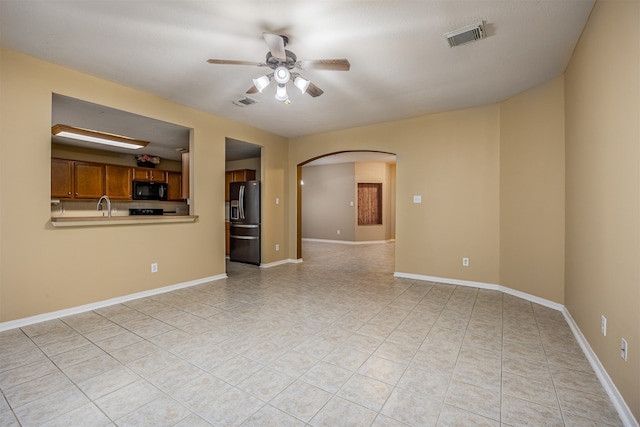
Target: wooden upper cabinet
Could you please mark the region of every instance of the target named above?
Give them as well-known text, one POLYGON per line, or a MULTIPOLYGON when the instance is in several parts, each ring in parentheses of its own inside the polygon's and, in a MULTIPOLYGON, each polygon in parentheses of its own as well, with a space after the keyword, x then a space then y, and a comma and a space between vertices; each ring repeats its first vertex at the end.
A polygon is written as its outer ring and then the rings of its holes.
POLYGON ((106 185, 106 194, 110 199, 128 200, 132 200, 131 190, 132 192, 132 183, 131 185, 133 168, 127 166, 109 165, 110 164, 105 165, 106 185))
POLYGON ((167 177, 166 175, 166 171, 159 170, 148 168, 134 168, 133 175, 133 180, 138 181, 166 182, 167 177))
POLYGON ((76 162, 74 164, 74 187, 75 191, 74 196, 77 199, 96 199, 105 194, 105 169, 104 164, 91 163, 87 162, 76 162))
POLYGON ((225 171, 225 202, 230 200, 229 188, 229 184, 233 182, 240 182, 252 180, 256 180, 256 171, 248 169, 244 169, 240 170, 225 171))
POLYGON ((57 159, 51 158, 51 198, 73 198, 74 190, 74 181, 73 177, 74 167, 74 162, 69 160, 57 159))
POLYGON ((182 173, 178 172, 167 172, 167 200, 172 201, 179 201, 183 198, 181 192, 182 173))

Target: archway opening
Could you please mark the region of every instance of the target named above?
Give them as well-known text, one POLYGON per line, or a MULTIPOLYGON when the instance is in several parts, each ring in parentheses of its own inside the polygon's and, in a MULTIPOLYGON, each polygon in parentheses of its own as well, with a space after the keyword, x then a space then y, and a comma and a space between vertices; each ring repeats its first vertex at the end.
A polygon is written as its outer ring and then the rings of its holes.
MULTIPOLYGON (((311 166, 326 166, 352 163, 359 166, 353 170, 361 171, 360 175, 356 172, 352 178, 352 197, 345 203, 349 203, 353 213, 350 218, 341 218, 347 222, 352 221, 355 232, 340 235, 341 229, 336 230, 339 241, 352 239, 356 244, 358 239, 372 240, 366 238, 374 230, 370 227, 365 229, 357 225, 357 216, 358 208, 362 209, 363 199, 359 204, 357 190, 359 181, 380 181, 384 183, 386 189, 384 197, 384 206, 388 207, 387 213, 383 215, 384 220, 381 226, 386 227, 386 235, 392 234, 395 238, 395 175, 396 153, 372 150, 346 150, 328 153, 311 158, 297 165, 296 178, 297 199, 296 214, 296 253, 297 259, 302 260, 302 242, 304 232, 309 233, 309 227, 303 228, 304 219, 303 212, 303 205, 304 171, 309 171, 311 166), (381 163, 390 165, 391 173, 387 173, 385 178, 377 179, 375 170, 372 170, 371 165, 381 163), (357 235, 361 237, 353 237, 357 235)), ((333 215, 340 215, 339 211, 334 212, 331 203, 324 204, 330 209, 328 216, 333 215)), ((325 232, 323 240, 328 240, 325 232)), ((327 215, 319 215, 324 219, 327 215)), ((342 214, 349 216, 348 212, 342 214)))

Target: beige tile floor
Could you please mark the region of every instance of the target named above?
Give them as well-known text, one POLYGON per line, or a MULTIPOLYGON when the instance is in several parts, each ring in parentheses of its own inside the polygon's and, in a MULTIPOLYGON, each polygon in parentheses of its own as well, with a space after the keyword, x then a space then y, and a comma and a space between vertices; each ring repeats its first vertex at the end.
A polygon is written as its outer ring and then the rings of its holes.
POLYGON ((560 312, 500 292, 396 278, 392 277, 394 244, 348 245, 308 242, 304 244, 304 263, 285 265, 263 270, 253 266, 229 263, 228 279, 154 296, 0 333, 0 425, 5 426, 293 426, 585 426, 622 425, 620 420, 560 312))

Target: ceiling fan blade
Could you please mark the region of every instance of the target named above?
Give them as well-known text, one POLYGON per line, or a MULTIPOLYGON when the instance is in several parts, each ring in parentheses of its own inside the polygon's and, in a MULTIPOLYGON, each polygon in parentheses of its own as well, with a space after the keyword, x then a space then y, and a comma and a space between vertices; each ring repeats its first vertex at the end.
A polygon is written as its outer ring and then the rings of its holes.
POLYGON ((323 90, 311 82, 310 82, 308 87, 306 91, 310 96, 315 97, 322 95, 324 93, 323 90))
POLYGON ((285 42, 282 36, 268 33, 264 32, 263 36, 268 47, 273 57, 278 58, 276 59, 286 60, 285 46, 285 42))
POLYGON ((245 65, 262 66, 266 66, 266 64, 257 62, 248 61, 234 60, 212 59, 208 59, 207 62, 211 64, 216 64, 237 65, 245 65))
POLYGON ((350 71, 350 62, 346 59, 326 59, 324 60, 311 60, 299 61, 296 63, 296 67, 303 69, 333 70, 340 71, 350 71))
POLYGON ((251 85, 253 86, 247 90, 246 93, 249 94, 253 94, 258 92, 258 90, 255 85, 251 85))

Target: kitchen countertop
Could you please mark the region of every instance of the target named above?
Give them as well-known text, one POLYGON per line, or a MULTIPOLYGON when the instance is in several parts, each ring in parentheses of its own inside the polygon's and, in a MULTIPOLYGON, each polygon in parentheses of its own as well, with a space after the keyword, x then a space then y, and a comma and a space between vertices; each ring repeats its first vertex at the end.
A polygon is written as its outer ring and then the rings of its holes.
POLYGON ((99 226, 122 225, 136 224, 140 225, 149 224, 182 223, 195 222, 199 216, 189 215, 152 215, 146 216, 140 215, 138 216, 120 216, 104 217, 100 216, 74 217, 52 217, 51 222, 54 227, 88 227, 99 226))

